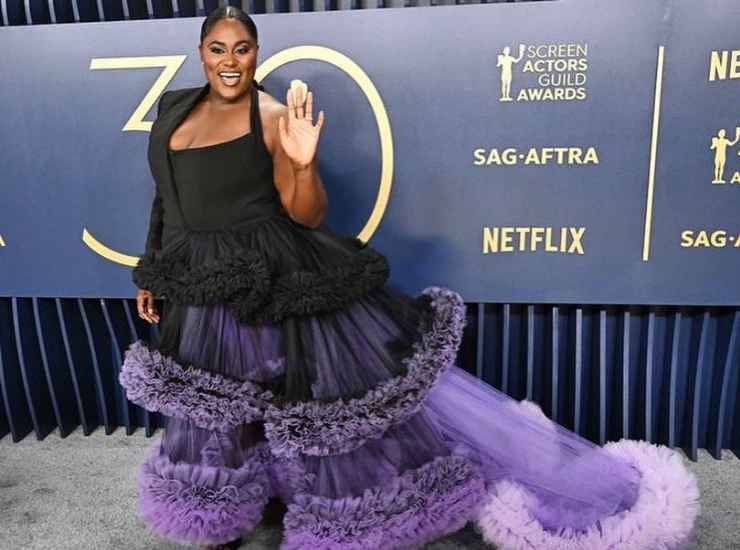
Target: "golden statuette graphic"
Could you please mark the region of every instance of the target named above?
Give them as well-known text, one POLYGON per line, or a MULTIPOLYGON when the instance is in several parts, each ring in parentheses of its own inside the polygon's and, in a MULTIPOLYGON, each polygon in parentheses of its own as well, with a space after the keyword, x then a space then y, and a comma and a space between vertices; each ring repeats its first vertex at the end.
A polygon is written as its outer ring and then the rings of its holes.
POLYGON ((726 132, 723 128, 718 131, 717 135, 712 137, 710 149, 715 151, 714 158, 714 178, 711 184, 725 184, 724 175, 724 171, 727 158, 727 148, 735 145, 740 139, 740 127, 736 127, 735 139, 731 141, 726 137, 726 132))
POLYGON ((515 58, 510 54, 511 50, 509 46, 504 47, 503 52, 497 56, 497 67, 501 67, 501 96, 499 101, 513 101, 510 95, 512 78, 512 69, 513 65, 519 62, 523 59, 525 47, 524 44, 520 44, 519 51, 519 56, 515 58))

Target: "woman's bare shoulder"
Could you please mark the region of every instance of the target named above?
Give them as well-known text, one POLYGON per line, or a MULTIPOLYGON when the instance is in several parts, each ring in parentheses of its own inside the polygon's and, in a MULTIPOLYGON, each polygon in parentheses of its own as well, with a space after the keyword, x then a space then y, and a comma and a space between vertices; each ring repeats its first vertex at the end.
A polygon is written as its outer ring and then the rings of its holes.
POLYGON ((280 116, 287 114, 287 106, 279 101, 266 91, 260 90, 258 94, 259 106, 263 120, 266 120, 266 116, 270 120, 276 121, 280 116))

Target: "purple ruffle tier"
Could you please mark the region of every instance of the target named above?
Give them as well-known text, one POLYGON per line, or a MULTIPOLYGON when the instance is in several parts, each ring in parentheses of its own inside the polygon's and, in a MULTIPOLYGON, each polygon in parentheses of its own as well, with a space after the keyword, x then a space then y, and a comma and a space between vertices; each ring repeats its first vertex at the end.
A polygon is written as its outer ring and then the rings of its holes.
POLYGON ((262 448, 257 447, 239 468, 230 468, 218 465, 192 464, 181 462, 172 462, 157 442, 152 449, 152 455, 139 469, 139 516, 150 529, 159 535, 184 544, 215 544, 238 538, 243 531, 253 529, 261 519, 263 509, 270 495, 270 482, 266 468, 262 448))
POLYGON ((283 550, 315 549, 328 550, 340 549, 355 550, 395 548, 414 548, 462 528, 478 509, 485 494, 485 483, 476 466, 463 457, 441 456, 418 468, 404 472, 383 485, 367 489, 359 497, 329 498, 299 493, 290 505, 285 518, 285 538, 282 546, 283 550))

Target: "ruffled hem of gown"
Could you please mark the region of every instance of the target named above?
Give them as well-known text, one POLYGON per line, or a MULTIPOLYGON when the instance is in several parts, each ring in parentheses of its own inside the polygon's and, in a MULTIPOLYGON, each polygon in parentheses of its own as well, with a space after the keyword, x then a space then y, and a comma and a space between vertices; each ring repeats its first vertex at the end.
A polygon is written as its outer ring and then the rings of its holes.
POLYGON ((312 481, 296 462, 270 454, 268 444, 258 445, 239 469, 215 465, 173 463, 160 452, 160 443, 155 443, 151 457, 139 468, 140 518, 156 534, 184 544, 220 544, 252 531, 260 521, 268 498, 275 495, 289 502, 281 550, 317 549, 348 550, 415 548, 460 529, 470 520, 486 541, 503 550, 662 550, 683 548, 693 533, 693 527, 700 510, 696 478, 686 470, 679 455, 670 449, 641 441, 623 440, 605 445, 606 452, 633 465, 640 473, 639 497, 627 509, 600 519, 585 529, 545 529, 531 512, 538 507, 537 497, 515 481, 503 480, 489 485, 475 463, 463 456, 441 456, 417 468, 408 470, 382 485, 365 490, 361 496, 332 499, 305 493, 312 481))
POLYGON ((270 480, 266 466, 264 447, 256 446, 240 468, 230 468, 218 465, 173 463, 162 452, 158 441, 152 447, 150 456, 139 468, 139 517, 154 533, 183 544, 219 544, 238 538, 241 532, 253 529, 261 520, 264 507, 270 495, 270 480))
POLYGON ((271 454, 267 444, 256 445, 242 466, 235 469, 219 465, 172 463, 161 450, 161 442, 153 444, 150 457, 141 465, 139 472, 139 517, 150 530, 159 535, 184 544, 220 544, 234 539, 254 529, 261 520, 265 505, 270 497, 291 498, 284 522, 285 534, 281 550, 314 549, 337 549, 354 550, 400 548, 413 548, 458 530, 475 518, 486 495, 484 481, 474 464, 464 457, 456 456, 439 457, 418 468, 407 470, 383 485, 366 490, 360 496, 331 499, 302 492, 310 483, 310 477, 295 463, 286 463, 285 459, 271 454))
POLYGON ((414 548, 460 529, 470 520, 474 519, 485 494, 485 483, 480 473, 472 462, 461 456, 441 456, 416 469, 408 470, 385 485, 365 490, 361 496, 334 499, 299 493, 288 507, 284 523, 286 532, 281 550, 318 549, 339 549, 354 550, 400 548, 414 548))
POLYGON ((504 550, 526 549, 541 550, 677 550, 689 547, 694 533, 696 519, 701 510, 698 485, 695 475, 686 468, 679 453, 665 446, 642 441, 623 439, 616 442, 609 442, 603 448, 611 455, 633 466, 640 474, 637 498, 626 509, 599 519, 584 529, 563 528, 554 530, 545 528, 532 511, 542 507, 534 494, 522 485, 510 480, 502 480, 491 485, 476 522, 476 527, 486 541, 504 550))

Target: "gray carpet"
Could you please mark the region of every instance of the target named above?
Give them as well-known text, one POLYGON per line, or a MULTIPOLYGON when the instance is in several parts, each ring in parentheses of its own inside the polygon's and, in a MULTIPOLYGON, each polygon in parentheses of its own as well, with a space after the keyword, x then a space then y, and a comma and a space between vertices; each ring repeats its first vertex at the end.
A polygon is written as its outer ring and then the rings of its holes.
MULTIPOLYGON (((41 442, 29 436, 15 445, 8 436, 0 440, 0 549, 5 550, 177 550, 185 547, 167 542, 150 534, 136 518, 136 470, 155 438, 147 439, 141 430, 132 436, 126 436, 121 429, 107 437, 101 429, 85 438, 79 429, 63 440, 54 432, 41 442)), ((740 459, 726 450, 721 461, 713 459, 706 451, 700 451, 699 462, 685 461, 698 477, 702 499, 702 512, 699 518, 694 549, 740 550, 740 459)), ((464 530, 428 546, 429 550, 478 549, 489 548, 469 525, 464 530)), ((278 524, 261 528, 240 549, 263 550, 278 548, 282 536, 278 524)))

